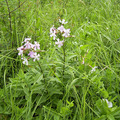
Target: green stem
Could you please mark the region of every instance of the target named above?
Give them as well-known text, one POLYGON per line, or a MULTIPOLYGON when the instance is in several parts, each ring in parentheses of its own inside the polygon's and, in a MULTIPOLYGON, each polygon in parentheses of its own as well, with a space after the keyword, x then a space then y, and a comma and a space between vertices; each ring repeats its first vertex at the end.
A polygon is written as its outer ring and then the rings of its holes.
POLYGON ((12 27, 11 18, 11 14, 8 2, 9 1, 5 0, 7 5, 8 12, 10 25, 10 32, 12 32, 12 27))
POLYGON ((64 39, 63 50, 63 80, 64 78, 65 66, 65 60, 66 62, 65 55, 66 57, 65 50, 65 41, 64 39))
POLYGON ((41 66, 39 62, 37 60, 37 62, 42 74, 43 74, 44 83, 47 83, 45 81, 45 77, 41 66))

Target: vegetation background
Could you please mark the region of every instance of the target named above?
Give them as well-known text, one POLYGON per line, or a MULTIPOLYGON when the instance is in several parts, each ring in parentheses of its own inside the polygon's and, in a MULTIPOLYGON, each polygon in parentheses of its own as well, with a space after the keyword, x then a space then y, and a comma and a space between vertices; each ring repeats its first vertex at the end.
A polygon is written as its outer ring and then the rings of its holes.
POLYGON ((120 0, 1 0, 0 3, 0 120, 120 120, 120 0), (40 43, 41 49, 45 51, 40 53, 41 56, 39 62, 43 71, 41 71, 38 64, 31 62, 29 66, 23 65, 21 59, 18 55, 17 48, 22 45, 22 41, 27 37, 32 37, 32 42, 36 41, 40 43), (50 37, 49 31, 53 24, 58 25, 58 19, 65 19, 69 23, 65 26, 71 29, 71 35, 75 35, 75 37, 66 39, 66 54, 63 56, 63 49, 55 47, 53 41, 50 37), (109 108, 106 102, 102 101, 102 99, 107 99, 113 103, 113 107, 109 108), (92 74, 89 65, 93 66, 99 66, 92 74), (82 64, 83 58, 85 56, 85 64, 82 64), (66 61, 62 61, 65 56, 66 61), (64 70, 64 75, 62 74, 64 70))

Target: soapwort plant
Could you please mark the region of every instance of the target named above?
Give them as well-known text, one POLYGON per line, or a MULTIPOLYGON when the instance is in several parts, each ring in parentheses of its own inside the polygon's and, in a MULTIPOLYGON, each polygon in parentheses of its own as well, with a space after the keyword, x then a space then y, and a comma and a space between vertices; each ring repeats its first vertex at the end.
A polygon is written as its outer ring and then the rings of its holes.
POLYGON ((59 49, 60 48, 62 47, 63 51, 63 70, 62 75, 64 79, 65 69, 66 55, 66 45, 67 39, 66 38, 72 37, 70 34, 71 30, 70 32, 70 29, 67 29, 63 26, 69 22, 65 21, 65 19, 61 19, 63 20, 59 19, 60 26, 56 28, 54 25, 50 28, 50 37, 52 37, 55 42, 55 45, 57 45, 59 49))
MULTIPOLYGON (((30 41, 32 39, 30 38, 25 38, 23 42, 22 43, 23 45, 22 46, 17 48, 18 52, 18 55, 22 57, 21 58, 23 62, 22 63, 26 65, 29 65, 29 60, 32 59, 34 63, 36 61, 43 75, 43 79, 44 77, 43 71, 41 65, 38 61, 40 58, 40 54, 39 53, 43 51, 41 50, 40 49, 40 44, 36 41, 35 40, 33 45, 30 41)), ((44 82, 45 84, 45 80, 44 78, 44 82)))

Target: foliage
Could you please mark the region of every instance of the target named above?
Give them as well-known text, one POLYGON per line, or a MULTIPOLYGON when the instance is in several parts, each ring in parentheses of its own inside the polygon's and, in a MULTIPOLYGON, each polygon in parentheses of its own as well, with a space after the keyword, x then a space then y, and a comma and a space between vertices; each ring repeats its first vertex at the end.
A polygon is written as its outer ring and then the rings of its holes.
MULTIPOLYGON (((73 120, 120 120, 120 94, 119 96, 120 88, 120 73, 119 69, 120 65, 120 46, 119 48, 120 40, 120 24, 119 20, 120 16, 120 4, 119 0, 98 0, 100 1, 92 0, 46 0, 19 0, 3 1, 0 2, 0 40, 0 115, 0 120, 73 120), (23 65, 22 61, 18 53, 17 48, 21 46, 25 38, 31 38, 31 44, 35 41, 40 44, 40 58, 35 61, 31 60, 28 65, 23 65), (56 28, 59 26, 59 20, 65 19, 69 23, 65 24, 65 28, 70 28, 72 37, 65 38, 64 42, 58 47, 56 43, 50 36, 50 29, 54 24, 56 28), (108 99, 113 105, 110 109, 108 105, 103 99, 108 99)), ((61 34, 59 34, 61 41, 63 40, 61 34)))

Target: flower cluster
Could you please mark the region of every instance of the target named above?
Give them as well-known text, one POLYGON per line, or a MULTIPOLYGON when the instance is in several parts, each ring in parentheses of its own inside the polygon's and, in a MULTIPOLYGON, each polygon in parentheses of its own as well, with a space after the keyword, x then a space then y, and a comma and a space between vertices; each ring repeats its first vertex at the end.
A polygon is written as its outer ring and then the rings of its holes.
POLYGON ((53 37, 53 40, 58 40, 54 43, 57 45, 58 45, 59 49, 62 45, 63 47, 64 41, 65 40, 60 41, 59 35, 61 35, 61 37, 68 38, 66 37, 70 37, 70 29, 65 29, 63 25, 68 23, 69 22, 65 22, 64 18, 63 20, 58 19, 60 20, 58 21, 62 24, 56 29, 54 26, 54 24, 50 29, 50 37, 53 37))
POLYGON ((28 54, 26 55, 30 56, 27 58, 33 58, 33 61, 38 60, 39 60, 40 55, 36 53, 38 52, 35 50, 39 50, 40 48, 40 44, 37 42, 35 40, 33 45, 30 41, 32 39, 30 38, 25 38, 25 40, 21 43, 25 44, 20 47, 16 49, 19 51, 18 55, 21 56, 22 61, 23 59, 23 64, 29 65, 28 64, 28 59, 26 58, 24 53, 28 52, 28 54))

